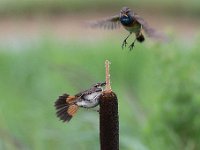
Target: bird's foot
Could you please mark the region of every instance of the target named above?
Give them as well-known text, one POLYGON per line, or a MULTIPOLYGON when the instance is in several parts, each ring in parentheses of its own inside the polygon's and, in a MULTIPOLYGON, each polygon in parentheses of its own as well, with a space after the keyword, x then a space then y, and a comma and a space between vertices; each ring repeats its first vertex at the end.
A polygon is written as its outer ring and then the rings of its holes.
POLYGON ((133 48, 134 46, 135 48, 135 42, 133 42, 129 47, 130 52, 133 48))
POLYGON ((122 44, 122 48, 123 50, 125 46, 126 48, 127 43, 128 44, 126 40, 127 39, 125 39, 122 44))

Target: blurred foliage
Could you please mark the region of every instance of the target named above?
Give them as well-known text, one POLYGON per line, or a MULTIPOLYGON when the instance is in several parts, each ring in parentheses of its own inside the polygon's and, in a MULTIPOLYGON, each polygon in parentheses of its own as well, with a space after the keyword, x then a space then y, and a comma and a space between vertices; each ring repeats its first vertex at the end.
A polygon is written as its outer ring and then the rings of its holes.
POLYGON ((108 58, 111 62, 111 72, 112 88, 118 96, 119 104, 120 126, 120 146, 122 150, 160 150, 161 146, 163 150, 200 150, 200 130, 200 91, 200 53, 198 44, 200 40, 197 40, 193 45, 187 46, 183 43, 176 41, 164 45, 151 43, 137 44, 133 51, 121 50, 119 41, 115 41, 108 39, 104 39, 111 42, 103 43, 102 41, 90 43, 90 46, 82 42, 72 42, 63 43, 54 39, 46 38, 37 43, 20 50, 8 47, 1 47, 0 50, 0 143, 0 149, 18 150, 19 149, 34 149, 41 150, 68 149, 95 150, 99 149, 98 128, 98 114, 93 111, 81 109, 69 124, 60 122, 56 117, 53 105, 58 96, 64 93, 75 94, 81 90, 86 89, 96 82, 104 81, 104 61, 108 58))
POLYGON ((137 10, 139 8, 144 10, 146 9, 150 9, 157 12, 159 11, 164 13, 165 14, 172 14, 187 15, 185 14, 199 15, 200 13, 200 1, 198 0, 189 0, 191 1, 183 0, 161 0, 163 1, 157 0, 150 0, 152 1, 146 0, 141 1, 139 0, 122 0, 124 1, 118 0, 113 1, 101 0, 83 0, 85 1, 79 0, 26 0, 0 0, 0 15, 4 16, 5 15, 25 15, 45 13, 52 13, 54 14, 68 12, 72 12, 74 13, 82 11, 86 12, 91 11, 95 11, 102 12, 102 10, 106 11, 110 11, 110 9, 115 9, 116 11, 123 6, 128 6, 132 8, 137 10))

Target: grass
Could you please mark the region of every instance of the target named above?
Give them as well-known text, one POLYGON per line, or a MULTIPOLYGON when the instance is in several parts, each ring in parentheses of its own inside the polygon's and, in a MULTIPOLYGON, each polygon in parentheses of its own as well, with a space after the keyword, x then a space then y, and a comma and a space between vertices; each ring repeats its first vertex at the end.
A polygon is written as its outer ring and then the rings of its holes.
POLYGON ((74 94, 81 90, 89 88, 91 84, 104 80, 104 61, 108 58, 111 62, 111 74, 112 88, 118 96, 119 104, 120 126, 120 145, 121 149, 131 150, 135 149, 140 150, 160 150, 160 146, 164 150, 196 150, 200 149, 200 129, 199 109, 200 99, 200 95, 199 90, 200 86, 200 64, 199 39, 190 46, 185 46, 184 44, 177 41, 165 45, 149 43, 141 44, 137 44, 135 49, 131 53, 127 50, 121 50, 119 41, 115 41, 108 39, 109 43, 98 42, 90 44, 78 42, 63 43, 51 38, 44 38, 43 40, 23 50, 15 50, 15 48, 5 47, 0 47, 0 94, 0 149, 8 149, 12 150, 19 149, 34 149, 41 150, 68 149, 95 150, 99 149, 98 128, 98 114, 92 111, 81 109, 69 124, 61 123, 56 117, 53 105, 58 96, 64 93, 74 94))

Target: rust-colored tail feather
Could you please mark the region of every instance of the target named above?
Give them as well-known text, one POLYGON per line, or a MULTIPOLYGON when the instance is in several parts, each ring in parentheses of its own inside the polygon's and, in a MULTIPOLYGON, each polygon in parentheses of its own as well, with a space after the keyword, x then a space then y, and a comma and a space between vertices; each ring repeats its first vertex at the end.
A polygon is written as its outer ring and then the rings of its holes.
POLYGON ((55 107, 57 111, 56 113, 58 118, 60 118, 60 120, 64 121, 62 122, 70 121, 73 116, 77 111, 78 110, 78 106, 72 102, 76 101, 75 100, 75 97, 73 96, 67 95, 69 94, 65 94, 61 96, 59 96, 59 97, 56 101, 54 107, 55 105, 55 107))
POLYGON ((70 105, 67 111, 67 112, 70 116, 74 116, 74 115, 77 111, 78 110, 78 106, 74 104, 72 105, 70 105))

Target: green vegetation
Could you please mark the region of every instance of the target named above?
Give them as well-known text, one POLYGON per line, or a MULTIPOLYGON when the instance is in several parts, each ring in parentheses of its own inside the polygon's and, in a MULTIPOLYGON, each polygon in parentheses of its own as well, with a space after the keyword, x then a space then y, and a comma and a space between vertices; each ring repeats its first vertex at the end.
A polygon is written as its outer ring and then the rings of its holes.
POLYGON ((110 43, 97 42, 89 45, 86 43, 76 42, 62 43, 53 39, 45 39, 21 50, 8 47, 0 47, 0 144, 0 149, 7 149, 12 150, 19 149, 56 150, 54 149, 64 150, 99 150, 98 127, 98 114, 93 111, 81 109, 68 125, 58 121, 55 115, 54 103, 58 96, 66 92, 70 94, 74 94, 79 91, 88 88, 93 83, 104 80, 104 62, 107 58, 112 62, 111 67, 111 72, 112 88, 118 96, 119 104, 120 126, 120 145, 122 150, 161 150, 200 150, 200 108, 199 110, 200 102, 200 53, 198 44, 200 40, 198 40, 191 45, 187 45, 176 41, 165 45, 149 43, 139 44, 138 42, 135 49, 131 52, 120 48, 121 41, 115 41, 107 39, 110 43))

